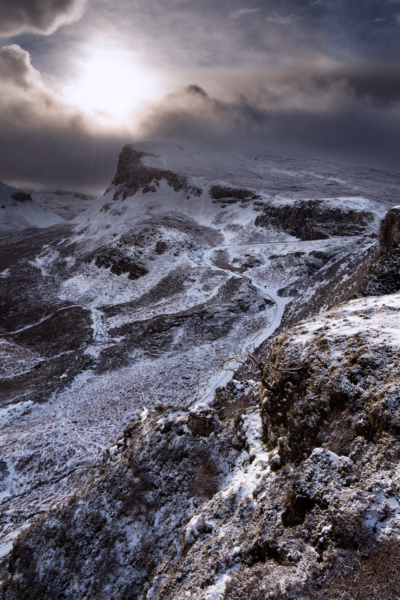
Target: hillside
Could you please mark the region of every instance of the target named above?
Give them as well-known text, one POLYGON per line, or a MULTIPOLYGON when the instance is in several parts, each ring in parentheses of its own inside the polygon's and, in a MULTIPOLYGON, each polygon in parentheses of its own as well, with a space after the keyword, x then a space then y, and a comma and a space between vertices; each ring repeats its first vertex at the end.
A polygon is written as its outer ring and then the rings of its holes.
MULTIPOLYGON (((310 318, 358 295, 361 303, 379 269, 387 270, 397 251, 393 245, 384 253, 378 236, 384 216, 393 233, 397 224, 390 207, 397 204, 400 176, 371 170, 350 168, 317 161, 264 155, 252 156, 208 150, 193 152, 171 144, 145 144, 125 147, 121 153, 116 174, 106 193, 68 223, 14 235, 0 242, 0 370, 1 433, 0 490, 2 504, 0 554, 7 556, 18 533, 39 515, 75 494, 89 494, 101 477, 109 477, 104 470, 103 454, 137 416, 162 404, 180 408, 162 409, 184 420, 195 404, 215 402, 222 397, 229 403, 231 394, 252 389, 254 378, 235 384, 234 372, 223 369, 220 358, 265 343, 300 320, 310 318)), ((227 473, 242 451, 241 443, 221 460, 221 473, 227 473)), ((154 412, 143 423, 153 437, 154 412)), ((253 416, 261 423, 257 408, 253 416)))
POLYGON ((14 188, 0 182, 0 238, 4 238, 14 234, 19 231, 30 228, 45 228, 63 222, 63 218, 56 214, 42 207, 32 199, 31 195, 25 191, 14 188))
POLYGON ((245 394, 237 389, 242 398, 240 408, 233 411, 224 403, 217 410, 202 404, 190 410, 162 403, 130 424, 104 457, 100 477, 85 491, 38 520, 14 545, 3 597, 8 600, 94 598, 220 599, 295 598, 305 597, 338 598, 353 587, 364 599, 385 593, 385 598, 395 598, 400 589, 397 571, 400 564, 399 414, 399 326, 400 294, 352 301, 297 325, 275 340, 268 360, 276 368, 264 370, 271 388, 261 394, 257 387, 245 394), (371 576, 377 563, 376 555, 381 557, 380 569, 388 569, 383 581, 371 576), (360 572, 365 576, 355 585, 360 572))
POLYGON ((96 197, 90 194, 79 192, 73 192, 62 190, 57 190, 53 191, 49 190, 44 190, 40 191, 36 190, 28 190, 28 192, 36 203, 42 207, 55 213, 67 221, 71 220, 91 206, 96 197))

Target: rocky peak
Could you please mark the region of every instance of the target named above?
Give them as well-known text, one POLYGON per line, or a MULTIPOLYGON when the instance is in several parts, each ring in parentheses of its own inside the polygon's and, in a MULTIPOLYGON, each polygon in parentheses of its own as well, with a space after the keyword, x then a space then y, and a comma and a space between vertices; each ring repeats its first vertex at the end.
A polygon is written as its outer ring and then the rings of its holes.
POLYGON ((114 200, 122 196, 123 200, 142 189, 143 193, 155 192, 163 178, 175 191, 180 191, 186 187, 186 179, 182 176, 170 170, 146 166, 142 160, 145 157, 153 156, 151 153, 135 150, 131 145, 125 145, 120 154, 117 168, 117 172, 112 183, 117 188, 114 195, 114 200))

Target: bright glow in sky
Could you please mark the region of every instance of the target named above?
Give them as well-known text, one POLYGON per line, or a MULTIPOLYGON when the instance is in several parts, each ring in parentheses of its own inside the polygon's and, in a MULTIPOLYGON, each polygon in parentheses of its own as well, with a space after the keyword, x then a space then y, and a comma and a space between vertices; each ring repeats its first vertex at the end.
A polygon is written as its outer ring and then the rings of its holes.
POLYGON ((77 80, 64 88, 63 95, 64 99, 89 113, 113 122, 122 122, 128 119, 132 111, 145 101, 153 100, 158 96, 159 92, 155 78, 136 63, 134 58, 123 52, 113 51, 93 51, 87 59, 80 63, 80 74, 77 80))

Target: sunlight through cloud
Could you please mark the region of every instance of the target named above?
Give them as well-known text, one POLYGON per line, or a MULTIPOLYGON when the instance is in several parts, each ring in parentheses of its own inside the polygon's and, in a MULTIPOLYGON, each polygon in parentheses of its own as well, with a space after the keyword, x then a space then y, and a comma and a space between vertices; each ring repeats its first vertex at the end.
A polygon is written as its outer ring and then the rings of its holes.
POLYGON ((121 51, 93 51, 89 57, 80 63, 80 74, 77 80, 64 88, 63 93, 64 99, 91 114, 110 122, 122 122, 128 120, 133 110, 137 109, 141 103, 155 99, 158 94, 158 88, 155 78, 142 67, 136 63, 133 57, 121 51))

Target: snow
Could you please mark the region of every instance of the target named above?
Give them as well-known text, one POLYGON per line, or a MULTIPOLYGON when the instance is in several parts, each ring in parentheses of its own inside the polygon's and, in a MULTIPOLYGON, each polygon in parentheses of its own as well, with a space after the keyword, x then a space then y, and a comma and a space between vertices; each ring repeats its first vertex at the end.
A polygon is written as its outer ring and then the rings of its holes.
POLYGON ((54 191, 48 190, 27 190, 31 196, 33 200, 43 208, 54 213, 59 216, 68 221, 74 218, 89 207, 97 197, 79 192, 71 192, 59 190, 54 191))
POLYGON ((400 293, 380 297, 368 297, 351 301, 342 308, 340 305, 329 311, 322 313, 306 323, 303 323, 296 328, 303 344, 306 345, 315 334, 323 333, 326 338, 342 336, 344 341, 361 334, 365 337, 370 339, 374 344, 387 343, 396 347, 400 347, 400 329, 399 325, 400 293), (372 323, 368 322, 373 317, 372 323))
POLYGON ((0 182, 0 238, 6 237, 26 228, 44 228, 64 222, 63 218, 50 211, 43 208, 33 200, 20 201, 12 197, 17 193, 21 193, 21 191, 0 182))
POLYGON ((242 417, 248 445, 248 450, 244 450, 241 457, 238 461, 238 465, 234 472, 230 473, 225 479, 224 483, 221 487, 223 496, 228 497, 234 492, 237 498, 243 499, 247 497, 252 498, 252 493, 259 483, 260 477, 268 474, 272 475, 269 463, 273 453, 267 450, 262 440, 263 436, 262 426, 260 414, 258 409, 254 409, 249 411, 242 417))
MULTIPOLYGON (((355 250, 358 240, 348 237, 303 242, 284 232, 255 226, 254 221, 261 208, 251 202, 231 204, 224 208, 211 200, 208 191, 216 184, 249 189, 260 195, 260 202, 285 205, 304 199, 322 198, 327 205, 368 211, 376 216, 359 245, 364 250, 377 242, 368 235, 377 233, 380 219, 398 188, 389 177, 372 176, 360 169, 360 175, 346 168, 316 161, 288 159, 267 154, 254 156, 208 149, 187 151, 177 145, 145 143, 133 147, 153 153, 144 159, 145 164, 174 171, 187 177, 188 185, 202 189, 201 196, 188 198, 185 190, 175 192, 163 179, 155 192, 114 200, 116 188, 112 185, 102 198, 78 199, 72 208, 81 211, 69 222, 73 229, 72 237, 61 240, 56 248, 45 248, 30 264, 43 277, 55 277, 54 292, 57 300, 90 310, 94 338, 84 351, 97 362, 106 348, 118 347, 125 334, 117 329, 169 315, 178 315, 207 306, 215 315, 219 309, 214 303, 228 282, 239 281, 245 286, 245 295, 251 306, 247 313, 231 313, 233 326, 223 337, 189 344, 183 327, 176 327, 170 350, 150 358, 142 349, 133 347, 126 355, 128 364, 114 370, 85 370, 47 403, 31 405, 17 404, 4 414, 4 426, 0 432, 2 456, 11 469, 4 494, 10 519, 21 509, 28 515, 43 510, 72 493, 81 484, 71 475, 78 469, 83 479, 99 464, 104 450, 112 444, 132 418, 147 415, 147 410, 160 402, 190 406, 198 402, 210 403, 216 388, 229 383, 234 373, 219 368, 217 354, 228 355, 234 350, 256 347, 275 333, 292 298, 281 289, 307 276, 306 262, 313 251, 332 255, 355 250), (124 234, 142 232, 147 229, 155 230, 154 237, 138 248, 132 243, 122 247, 128 257, 146 267, 148 273, 136 280, 130 280, 127 273, 117 275, 107 268, 81 261, 76 249, 83 253, 118 244, 124 234), (166 277, 175 283, 181 274, 185 285, 165 297, 152 296, 157 286, 163 287, 166 277), (246 254, 258 260, 257 265, 239 273, 246 254), (162 240, 168 245, 166 252, 159 255, 154 251, 155 242, 162 240), (216 265, 218 252, 225 252, 227 263, 223 269, 216 265), (297 193, 291 188, 300 181, 305 188, 297 193), (257 310, 264 300, 273 300, 263 311, 257 310), (378 203, 383 190, 387 191, 385 203, 378 203), (337 182, 338 194, 327 185, 337 182), (294 259, 294 253, 302 253, 302 257, 294 259)), ((253 454, 261 457, 248 464, 246 474, 230 474, 226 484, 247 497, 257 485, 258 478, 268 469, 269 455, 262 443, 259 420, 253 414, 246 422, 251 440, 249 453, 243 453, 243 462, 247 464, 253 454)), ((13 189, 0 184, 0 203, 8 207, 0 210, 0 237, 2 229, 2 211, 10 215, 9 228, 46 227, 64 220, 31 201, 12 206, 13 189)), ((0 345, 0 377, 21 374, 43 359, 38 354, 2 341, 0 345)), ((356 314, 361 311, 380 310, 381 305, 369 299, 355 302, 352 314, 340 314, 340 307, 333 312, 339 316, 336 327, 344 337, 366 328, 367 321, 356 314)), ((397 345, 400 339, 395 316, 387 311, 380 316, 372 336, 388 336, 397 345)), ((45 206, 64 207, 72 198, 42 192, 34 197, 45 206)), ((325 321, 318 318, 297 331, 304 344, 325 321)), ((312 298, 316 287, 305 290, 304 303, 312 298)), ((0 272, 2 278, 10 277, 10 269, 0 272)), ((18 329, 27 330, 32 324, 18 329)))
POLYGON ((314 448, 314 449, 311 455, 311 458, 319 457, 326 458, 332 463, 334 464, 338 462, 346 463, 347 462, 351 462, 349 458, 345 457, 339 457, 338 455, 331 451, 327 449, 321 448, 314 448))
POLYGON ((230 579, 233 572, 237 569, 233 568, 229 572, 225 573, 221 573, 216 582, 216 583, 208 588, 204 597, 204 600, 217 600, 221 597, 225 590, 226 585, 230 579))

